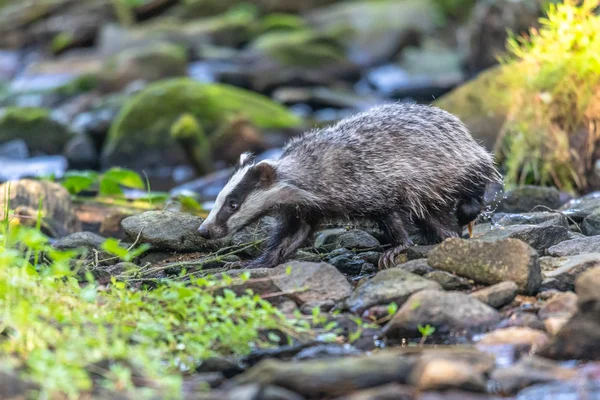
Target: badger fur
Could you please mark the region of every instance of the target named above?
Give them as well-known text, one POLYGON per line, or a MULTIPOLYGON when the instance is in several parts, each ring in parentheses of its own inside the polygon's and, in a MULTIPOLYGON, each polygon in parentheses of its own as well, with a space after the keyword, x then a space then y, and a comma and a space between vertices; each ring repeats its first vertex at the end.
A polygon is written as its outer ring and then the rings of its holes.
POLYGON ((396 103, 377 107, 343 120, 328 128, 315 130, 290 140, 279 159, 255 162, 251 155, 243 153, 236 171, 217 197, 214 207, 198 230, 204 238, 220 238, 237 231, 268 213, 275 214, 279 224, 262 256, 250 263, 249 267, 274 267, 289 258, 305 241, 315 226, 325 219, 369 219, 377 222, 393 246, 382 257, 386 265, 400 251, 414 243, 408 233, 415 232, 418 243, 437 243, 449 237, 459 236, 464 226, 476 219, 482 209, 486 184, 502 180, 494 165, 493 157, 473 139, 464 124, 452 114, 432 106, 396 103))

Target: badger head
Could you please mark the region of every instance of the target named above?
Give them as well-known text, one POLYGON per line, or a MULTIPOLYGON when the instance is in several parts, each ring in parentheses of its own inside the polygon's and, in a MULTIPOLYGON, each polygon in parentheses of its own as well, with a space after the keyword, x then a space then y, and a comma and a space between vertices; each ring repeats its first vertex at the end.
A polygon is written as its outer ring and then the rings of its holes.
POLYGON ((214 207, 198 229, 200 235, 207 239, 217 239, 234 233, 266 214, 274 208, 281 205, 293 203, 298 196, 298 188, 282 181, 278 174, 276 161, 265 160, 256 163, 250 153, 244 153, 240 158, 239 166, 228 182, 217 196, 214 207))

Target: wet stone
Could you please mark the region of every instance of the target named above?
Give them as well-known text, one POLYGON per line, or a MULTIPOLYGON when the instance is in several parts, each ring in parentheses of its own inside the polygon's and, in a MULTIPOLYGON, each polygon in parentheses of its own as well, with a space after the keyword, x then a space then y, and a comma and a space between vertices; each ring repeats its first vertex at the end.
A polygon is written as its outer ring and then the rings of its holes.
POLYGON ((416 245, 409 247, 396 257, 395 262, 396 267, 397 265, 405 263, 414 260, 427 258, 430 252, 438 246, 436 245, 416 245))
POLYGON ((600 268, 596 267, 585 272, 578 277, 575 284, 578 298, 578 305, 580 310, 587 314, 591 314, 593 319, 594 315, 600 318, 600 291, 597 289, 600 288, 600 268))
POLYGON ((507 280, 515 282, 521 292, 532 293, 536 292, 541 282, 541 274, 537 252, 521 240, 507 239, 490 242, 452 238, 446 240, 429 254, 428 264, 434 268, 446 271, 484 284, 496 284, 507 280))
POLYGON ((334 248, 335 244, 334 244, 338 237, 348 231, 343 228, 332 228, 323 230, 316 233, 314 243, 314 248, 318 250, 324 250, 329 251, 334 248))
POLYGON ((575 281, 580 274, 589 269, 600 266, 600 253, 592 253, 566 257, 555 258, 549 257, 544 257, 540 258, 540 264, 543 271, 544 279, 541 286, 541 290, 547 290, 554 289, 562 291, 574 290, 575 281))
POLYGON ((554 336, 549 344, 540 351, 539 355, 549 358, 560 360, 592 360, 596 361, 600 360, 600 346, 597 345, 600 343, 600 318, 596 315, 588 315, 578 311, 567 323, 565 323, 558 333, 554 336))
POLYGON ((461 389, 476 392, 485 392, 486 385, 486 381, 481 371, 476 371, 469 363, 444 359, 435 359, 431 360, 423 360, 418 363, 412 373, 409 381, 421 391, 434 390, 441 391, 451 389, 461 389))
POLYGON ((509 281, 505 281, 474 292, 470 294, 472 296, 486 304, 497 309, 513 301, 517 294, 518 288, 515 282, 509 281))
POLYGON ((329 258, 328 262, 333 265, 339 270, 343 273, 351 276, 360 274, 365 261, 356 257, 355 257, 353 253, 348 253, 329 258))
POLYGON ((517 213, 525 212, 526 213, 530 212, 537 207, 540 207, 553 210, 557 209, 562 205, 560 193, 556 188, 549 187, 527 186, 514 189, 507 192, 504 199, 499 205, 498 212, 517 213))
POLYGON ((343 247, 352 250, 371 249, 379 247, 379 241, 367 232, 359 230, 352 230, 339 235, 336 239, 334 243, 336 248, 343 247))
POLYGON ((469 280, 455 275, 444 271, 432 271, 423 276, 425 278, 438 283, 443 289, 448 291, 457 290, 465 290, 470 288, 473 286, 469 280))
POLYGON ((538 311, 538 316, 544 320, 555 317, 565 317, 570 318, 577 310, 577 306, 578 296, 572 292, 558 292, 548 300, 544 304, 538 311))
POLYGON ((425 289, 438 290, 442 290, 439 284, 398 268, 391 268, 378 273, 371 279, 365 283, 357 287, 345 304, 353 312, 360 313, 371 307, 378 305, 387 305, 394 302, 400 307, 412 294, 425 289))
POLYGON ((600 211, 600 192, 594 192, 576 199, 571 200, 563 205, 559 210, 577 223, 581 223, 586 217, 592 214, 596 211, 600 211))
POLYGON ((458 292, 443 292, 432 290, 425 290, 413 294, 403 305, 384 329, 383 333, 386 338, 420 337, 421 335, 418 329, 419 325, 424 326, 428 324, 436 329, 434 335, 459 332, 482 332, 498 323, 502 318, 496 310, 468 295, 458 292))
POLYGON ((573 256, 588 253, 600 253, 600 234, 595 236, 585 237, 580 237, 568 240, 548 248, 547 253, 551 256, 556 257, 573 256))
POLYGON ((543 321, 539 318, 537 314, 530 312, 518 310, 510 315, 509 317, 503 320, 498 324, 496 328, 523 327, 540 330, 544 330, 545 328, 543 321))
POLYGON ((510 214, 501 214, 503 213, 495 214, 492 218, 492 224, 503 226, 518 225, 528 225, 551 226, 562 226, 568 229, 569 227, 569 222, 566 216, 560 213, 548 212, 536 212, 532 213, 510 214))
POLYGON ((532 385, 559 380, 567 380, 572 378, 576 375, 574 370, 562 367, 553 361, 533 356, 526 356, 513 365, 505 368, 496 369, 491 376, 492 381, 499 392, 505 395, 513 395, 525 388, 532 385))
POLYGON ((600 212, 594 212, 594 213, 586 217, 583 221, 581 225, 581 232, 587 236, 591 236, 600 235, 600 212))
POLYGON ((478 342, 478 346, 511 345, 517 347, 521 350, 528 351, 531 349, 539 348, 547 344, 549 339, 547 334, 542 331, 524 327, 512 327, 510 328, 498 329, 484 335, 478 342))
POLYGON ((566 400, 595 399, 600 398, 600 381, 589 379, 583 382, 578 380, 565 382, 551 382, 534 385, 524 389, 518 393, 515 400, 562 399, 566 400))
POLYGON ((249 225, 233 235, 231 239, 233 245, 255 244, 253 245, 248 245, 243 252, 244 255, 253 258, 259 257, 265 249, 268 238, 275 230, 277 223, 276 219, 272 217, 267 216, 262 218, 258 221, 249 225))
POLYGON ((551 247, 561 242, 569 239, 568 232, 568 228, 563 226, 547 225, 540 226, 536 225, 511 225, 494 229, 476 238, 483 241, 496 241, 509 238, 518 239, 528 244, 536 250, 542 252, 551 247))

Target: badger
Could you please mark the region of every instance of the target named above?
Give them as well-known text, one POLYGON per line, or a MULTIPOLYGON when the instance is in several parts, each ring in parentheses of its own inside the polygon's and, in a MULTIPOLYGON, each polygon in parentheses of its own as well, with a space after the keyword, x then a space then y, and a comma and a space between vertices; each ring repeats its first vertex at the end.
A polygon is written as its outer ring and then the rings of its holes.
POLYGON ((367 219, 377 223, 392 246, 379 257, 379 269, 391 266, 396 256, 413 244, 436 244, 450 237, 459 237, 466 225, 472 237, 472 224, 482 211, 484 194, 487 184, 501 181, 501 176, 495 167, 493 156, 475 141, 466 126, 455 116, 437 107, 412 103, 396 103, 377 106, 342 120, 328 127, 312 130, 289 140, 279 159, 256 161, 251 153, 242 154, 234 173, 217 197, 213 208, 197 230, 204 239, 218 239, 234 233, 267 214, 275 216, 278 222, 263 255, 247 264, 247 268, 274 267, 290 258, 323 220, 367 219))

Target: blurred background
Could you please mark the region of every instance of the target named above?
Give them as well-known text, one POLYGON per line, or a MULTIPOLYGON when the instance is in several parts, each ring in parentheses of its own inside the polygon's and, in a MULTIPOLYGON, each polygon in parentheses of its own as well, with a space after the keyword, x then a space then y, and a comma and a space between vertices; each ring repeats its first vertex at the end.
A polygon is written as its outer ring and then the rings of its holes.
POLYGON ((383 102, 402 101, 432 103, 453 112, 465 121, 477 140, 496 153, 510 184, 546 183, 574 193, 595 189, 596 128, 585 130, 573 144, 568 137, 595 119, 593 100, 599 71, 597 56, 589 56, 598 45, 594 9, 598 1, 566 2, 574 7, 585 2, 579 17, 571 12, 571 28, 556 28, 565 21, 555 21, 547 37, 523 45, 509 38, 537 29, 551 2, 538 0, 255 0, 0 0, 0 181, 29 177, 60 179, 71 171, 105 171, 115 167, 131 169, 144 176, 153 190, 192 194, 202 202, 215 197, 242 151, 253 151, 263 157, 275 157, 287 138, 383 102), (558 82, 573 74, 577 75, 559 94, 553 92, 558 82), (565 65, 583 52, 589 57, 567 71, 565 65), (570 37, 564 29, 580 32, 581 37, 570 37), (551 34, 569 41, 556 44, 551 34), (514 67, 518 61, 526 68, 517 73, 514 67), (546 75, 529 86, 543 71, 546 75), (575 117, 561 119, 562 112, 575 117), (581 89, 590 94, 583 100, 581 89))

